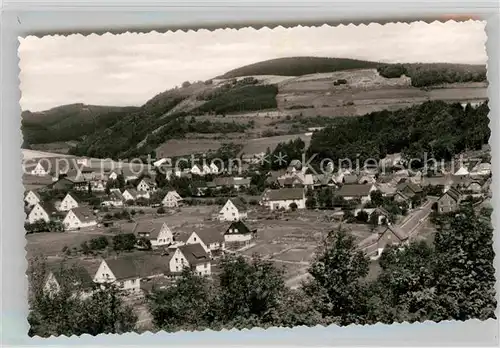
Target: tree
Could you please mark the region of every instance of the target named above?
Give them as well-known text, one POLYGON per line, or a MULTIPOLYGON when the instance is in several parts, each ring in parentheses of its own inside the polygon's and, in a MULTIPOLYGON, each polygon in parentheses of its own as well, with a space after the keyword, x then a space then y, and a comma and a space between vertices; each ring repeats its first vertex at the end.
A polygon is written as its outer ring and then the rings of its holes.
POLYGON ((306 203, 306 207, 309 209, 315 209, 317 205, 317 202, 315 196, 311 196, 307 198, 306 203))
POLYGON ((375 190, 370 193, 371 202, 377 207, 381 206, 383 204, 384 200, 382 194, 379 190, 375 190))
POLYGON ((265 261, 255 256, 248 263, 242 256, 236 257, 230 256, 222 259, 220 264, 221 270, 219 277, 219 291, 217 295, 215 308, 217 308, 217 314, 221 321, 230 327, 235 326, 239 328, 271 324, 276 320, 279 306, 283 298, 285 290, 285 284, 282 276, 283 272, 275 267, 272 262, 265 261))
POLYGON ((137 242, 136 237, 133 233, 128 233, 124 234, 120 234, 113 236, 113 249, 116 251, 128 251, 133 250, 137 242))
POLYGON ((163 214, 165 213, 165 209, 164 207, 160 207, 157 209, 157 213, 159 214, 163 214))
POLYGON ((188 268, 184 268, 175 286, 168 287, 165 289, 154 289, 148 297, 148 302, 155 326, 167 331, 190 330, 199 330, 208 327, 207 316, 210 308, 211 292, 208 282, 203 278, 196 275, 188 268))
POLYGON ((435 248, 437 253, 436 268, 436 292, 440 298, 443 311, 438 319, 447 319, 466 320, 472 318, 477 318, 483 320, 495 317, 496 302, 495 295, 495 270, 493 264, 494 257, 493 240, 493 230, 488 212, 484 211, 476 213, 471 205, 461 207, 457 213, 446 219, 439 225, 435 240, 435 248))
POLYGON ((90 240, 89 245, 90 249, 93 250, 101 250, 106 248, 109 244, 109 243, 108 239, 104 236, 99 236, 101 237, 94 238, 90 240))
POLYGON ((152 245, 150 240, 148 238, 142 237, 137 240, 137 246, 142 249, 146 250, 150 250, 152 249, 152 245))
POLYGON ((289 207, 292 211, 296 211, 298 207, 298 206, 295 202, 291 202, 293 203, 290 203, 289 207))
POLYGON ((367 212, 363 210, 362 210, 357 213, 356 218, 359 222, 364 223, 368 222, 368 219, 369 217, 367 212))
POLYGON ((48 272, 48 268, 44 260, 36 259, 30 262, 28 272, 30 283, 29 301, 30 309, 28 320, 30 325, 29 336, 35 336, 48 337, 52 335, 64 335, 68 336, 85 334, 96 335, 102 333, 124 333, 134 329, 137 318, 132 309, 124 304, 119 295, 119 290, 112 285, 101 288, 93 286, 93 282, 85 283, 80 277, 82 270, 76 266, 71 267, 63 265, 57 270, 59 289, 50 291, 43 290, 48 272), (82 296, 86 293, 92 296, 82 296))
POLYGON ((316 256, 309 269, 309 273, 314 278, 304 285, 306 293, 313 298, 314 308, 330 321, 342 325, 347 325, 353 323, 362 323, 366 314, 366 298, 364 286, 361 281, 368 273, 368 260, 363 252, 358 249, 354 237, 343 230, 331 231, 317 250, 316 256))

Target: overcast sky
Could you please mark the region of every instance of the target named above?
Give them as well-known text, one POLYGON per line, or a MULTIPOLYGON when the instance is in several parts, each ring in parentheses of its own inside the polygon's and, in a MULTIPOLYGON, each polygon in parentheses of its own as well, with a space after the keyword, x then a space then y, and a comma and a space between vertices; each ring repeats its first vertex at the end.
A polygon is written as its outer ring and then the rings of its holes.
POLYGON ((156 94, 180 84, 185 81, 204 80, 214 77, 234 68, 268 59, 293 56, 311 56, 351 58, 388 62, 441 62, 485 64, 487 60, 485 48, 486 37, 485 22, 471 21, 455 23, 451 21, 444 23, 435 22, 430 24, 419 22, 410 25, 402 23, 382 25, 375 24, 356 26, 352 25, 336 27, 325 26, 312 28, 306 27, 265 29, 256 30, 252 29, 202 30, 198 31, 138 34, 134 33, 96 35, 47 36, 40 39, 32 36, 20 40, 19 50, 21 74, 21 106, 23 110, 39 111, 63 104, 80 103, 103 105, 141 105, 156 94))

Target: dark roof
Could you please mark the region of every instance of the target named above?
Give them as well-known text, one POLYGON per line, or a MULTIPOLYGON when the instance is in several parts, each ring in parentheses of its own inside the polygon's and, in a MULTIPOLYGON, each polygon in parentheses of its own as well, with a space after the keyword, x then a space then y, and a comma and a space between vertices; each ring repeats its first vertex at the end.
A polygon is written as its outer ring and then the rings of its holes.
POLYGON ((353 175, 349 174, 350 175, 344 175, 343 179, 344 183, 349 184, 353 184, 358 182, 358 177, 357 175, 353 175))
POLYGON ((53 202, 40 202, 39 205, 44 209, 46 213, 50 215, 54 214, 58 212, 53 202))
POLYGON ((294 200, 303 199, 305 194, 304 189, 302 188, 281 188, 283 189, 272 190, 268 190, 265 194, 265 198, 270 201, 289 200, 294 200))
POLYGON ((124 199, 122 193, 118 191, 111 191, 109 195, 109 199, 111 200, 118 201, 122 201, 124 199))
POLYGON ((223 242, 224 240, 221 230, 219 226, 214 227, 210 228, 205 228, 201 230, 198 231, 194 231, 201 239, 206 245, 217 242, 223 242))
POLYGON ((135 224, 132 231, 136 236, 140 233, 149 233, 149 239, 157 239, 160 231, 164 223, 162 222, 144 221, 142 221, 135 224))
POLYGON ((241 210, 245 211, 247 209, 246 204, 240 199, 242 198, 236 197, 231 197, 233 198, 229 198, 228 201, 231 201, 236 208, 240 211, 241 210))
POLYGON ((23 184, 33 184, 44 185, 49 185, 53 183, 52 176, 48 175, 41 176, 28 174, 29 173, 24 173, 22 178, 23 182, 23 184))
POLYGON ((370 190, 373 185, 371 184, 346 184, 348 185, 343 185, 336 193, 341 196, 346 197, 358 197, 367 196, 370 194, 370 190))
POLYGON ((82 222, 86 222, 96 220, 96 218, 93 213, 89 208, 85 207, 78 207, 70 210, 78 217, 78 219, 82 222))
POLYGON ((398 195, 402 197, 403 199, 407 200, 411 199, 409 197, 402 192, 398 191, 399 192, 396 192, 395 196, 398 195))
POLYGON ((237 185, 250 185, 251 181, 251 178, 233 178, 234 184, 237 185))
POLYGON ((392 232, 400 241, 403 241, 407 239, 408 237, 406 233, 399 227, 395 225, 388 225, 386 229, 384 230, 379 238, 388 231, 392 232))
POLYGON ((173 255, 173 253, 166 255, 155 254, 137 251, 120 256, 104 259, 117 279, 121 280, 133 278, 141 278, 168 273, 169 271, 169 262, 173 255))
POLYGON ((251 230, 241 221, 234 221, 236 222, 232 222, 231 224, 226 230, 224 234, 248 234, 253 232, 256 230, 251 230))
POLYGON ((139 270, 136 263, 133 258, 129 257, 122 257, 118 258, 113 258, 105 259, 106 263, 116 278, 117 280, 121 280, 140 277, 139 270))
POLYGON ((461 194, 458 190, 454 188, 450 188, 450 189, 446 191, 443 195, 448 195, 454 199, 454 200, 458 202, 460 200, 461 194))
POLYGON ((387 217, 391 215, 390 214, 385 208, 381 207, 376 207, 378 208, 375 208, 374 212, 375 212, 382 215, 387 216, 387 217))
POLYGON ((422 192, 422 188, 418 185, 414 183, 410 182, 405 182, 397 185, 397 190, 400 191, 405 190, 403 189, 408 188, 415 193, 419 193, 422 192))
POLYGON ((87 269, 77 262, 68 263, 68 262, 49 265, 49 269, 52 273, 60 285, 63 280, 68 280, 72 282, 72 285, 81 285, 84 289, 93 287, 94 283, 93 284, 92 276, 87 269))
POLYGON ((189 244, 178 247, 178 248, 186 258, 189 264, 191 265, 195 265, 201 263, 209 262, 210 258, 208 254, 203 248, 200 244, 189 244))

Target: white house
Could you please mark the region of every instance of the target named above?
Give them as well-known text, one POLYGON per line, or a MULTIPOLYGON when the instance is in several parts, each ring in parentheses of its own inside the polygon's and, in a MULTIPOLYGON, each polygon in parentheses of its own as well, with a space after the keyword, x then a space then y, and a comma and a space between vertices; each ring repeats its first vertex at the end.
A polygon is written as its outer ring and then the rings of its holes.
POLYGON ((141 291, 140 286, 140 278, 139 271, 136 264, 132 258, 126 257, 120 258, 110 258, 102 261, 97 271, 94 276, 93 281, 97 283, 109 283, 116 284, 121 289, 130 293, 138 293, 141 291))
POLYGON ((116 190, 111 190, 110 193, 107 198, 106 198, 101 202, 101 206, 114 207, 123 207, 125 199, 121 193, 118 189, 114 189, 116 190))
POLYGON ((211 274, 211 267, 210 256, 200 244, 186 244, 177 248, 171 258, 169 263, 170 273, 180 273, 185 267, 189 267, 197 274, 201 276, 207 276, 211 274))
POLYGON ((204 175, 208 175, 212 173, 212 171, 211 167, 206 164, 203 164, 202 169, 202 174, 204 175))
POLYGON ((143 221, 135 224, 132 232, 139 238, 145 238, 149 240, 153 248, 172 244, 174 241, 173 233, 172 232, 165 222, 160 222, 156 223, 151 221, 143 221))
POLYGON ((106 187, 105 182, 102 180, 92 180, 91 182, 90 180, 91 186, 91 190, 94 192, 104 192, 106 187))
POLYGON ((125 201, 129 201, 130 200, 134 201, 140 198, 149 199, 150 199, 150 195, 149 192, 145 191, 138 191, 134 189, 126 189, 122 194, 125 201))
POLYGON ((168 191, 166 195, 163 199, 161 204, 165 207, 173 208, 174 207, 178 207, 181 201, 182 201, 182 197, 174 190, 170 191, 168 191))
POLYGON ((36 203, 31 210, 28 215, 27 220, 30 224, 32 224, 38 221, 42 220, 46 222, 50 222, 53 217, 52 217, 56 212, 57 211, 53 205, 49 203, 36 203))
POLYGON ((70 193, 67 193, 63 200, 61 202, 58 208, 59 211, 68 211, 72 209, 77 208, 79 205, 78 201, 72 196, 71 197, 70 193))
POLYGON ((156 183, 155 181, 148 178, 143 178, 137 186, 137 191, 148 192, 154 192, 156 189, 156 183))
POLYGON ((66 230, 72 230, 76 229, 92 227, 97 225, 97 221, 95 216, 91 210, 86 207, 76 207, 78 208, 71 209, 66 215, 63 221, 63 224, 66 230))
POLYGON ((224 238, 221 232, 216 228, 209 229, 205 229, 200 231, 194 232, 190 235, 185 244, 200 244, 206 252, 212 255, 224 250, 225 248, 224 238))
POLYGON ((270 210, 283 209, 288 210, 293 208, 294 204, 296 205, 296 209, 304 209, 306 200, 304 188, 298 187, 300 188, 285 188, 274 190, 267 190, 263 195, 261 202, 261 204, 270 208, 270 210))
POLYGON ((203 175, 203 172, 198 165, 193 165, 190 171, 192 173, 190 174, 199 175, 203 175))
POLYGON ((230 198, 225 204, 219 212, 219 221, 236 221, 247 218, 247 210, 246 206, 240 199, 236 197, 237 198, 230 198))
POLYGON ((218 174, 219 172, 219 168, 213 163, 211 163, 210 166, 210 170, 211 174, 218 174))
POLYGON ((232 222, 224 234, 224 240, 226 244, 235 243, 242 243, 246 245, 249 244, 255 234, 256 230, 251 230, 241 221, 232 222))
POLYGON ((116 180, 118 176, 121 173, 118 171, 114 170, 109 173, 108 178, 110 180, 116 180))
POLYGON ((34 168, 31 169, 28 173, 32 175, 41 176, 45 176, 50 174, 49 170, 50 164, 48 161, 41 160, 36 164, 34 168))
POLYGON ((461 166, 455 173, 454 175, 457 176, 466 176, 470 174, 468 170, 463 166, 461 166))
POLYGON ((27 204, 29 206, 33 206, 41 202, 41 198, 39 194, 35 191, 31 190, 27 192, 24 198, 24 200, 27 204))

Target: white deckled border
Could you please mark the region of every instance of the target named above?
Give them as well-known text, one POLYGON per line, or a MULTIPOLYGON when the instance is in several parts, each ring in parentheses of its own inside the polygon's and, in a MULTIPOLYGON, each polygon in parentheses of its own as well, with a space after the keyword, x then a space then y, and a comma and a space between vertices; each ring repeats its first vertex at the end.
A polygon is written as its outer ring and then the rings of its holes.
MULTIPOLYGON (((284 344, 288 346, 303 345, 374 345, 385 346, 454 344, 458 345, 483 346, 495 344, 498 339, 498 324, 494 321, 443 322, 439 324, 430 321, 417 324, 393 324, 389 326, 380 324, 363 327, 353 325, 343 328, 333 325, 326 327, 283 329, 278 328, 243 330, 224 330, 220 333, 208 330, 194 333, 179 332, 172 334, 147 332, 141 335, 134 333, 119 335, 100 335, 96 337, 85 335, 69 338, 29 339, 26 334, 29 327, 26 318, 28 311, 25 292, 19 290, 28 288, 25 273, 27 263, 22 249, 26 243, 23 232, 22 191, 20 160, 21 154, 20 110, 18 102, 20 98, 18 74, 17 47, 17 37, 26 35, 27 30, 19 27, 16 23, 22 23, 26 17, 14 14, 10 16, 4 16, 2 39, 2 64, 1 139, 0 171, 2 203, 0 217, 0 239, 2 270, 2 318, 1 323, 2 343, 12 345, 64 345, 72 344, 85 345, 131 345, 144 346, 150 344, 187 345, 259 345, 284 344)), ((493 172, 500 172, 500 143, 496 136, 500 129, 499 118, 499 54, 498 50, 500 21, 498 14, 490 17, 486 30, 489 34, 487 45, 489 60, 488 71, 491 138, 493 172)), ((500 215, 494 210, 493 221, 495 229, 499 226, 500 215)), ((493 192, 500 188, 500 184, 493 174, 493 192)), ((492 200, 495 206, 500 204, 499 195, 494 194, 492 200)), ((317 16, 325 17, 325 9, 320 8, 317 16)), ((59 13, 58 17, 62 20, 68 17, 68 13, 59 13)), ((498 236, 495 232, 495 249, 499 248, 498 236)), ((82 20, 83 16, 78 20, 72 20, 73 25, 82 20)), ((175 23, 175 17, 170 17, 171 23, 175 23)), ((497 292, 499 270, 497 266, 497 292)), ((179 26, 187 25, 181 20, 179 26)), ((500 258, 495 257, 495 266, 500 258)), ((259 30, 270 30, 271 26, 259 30)))

